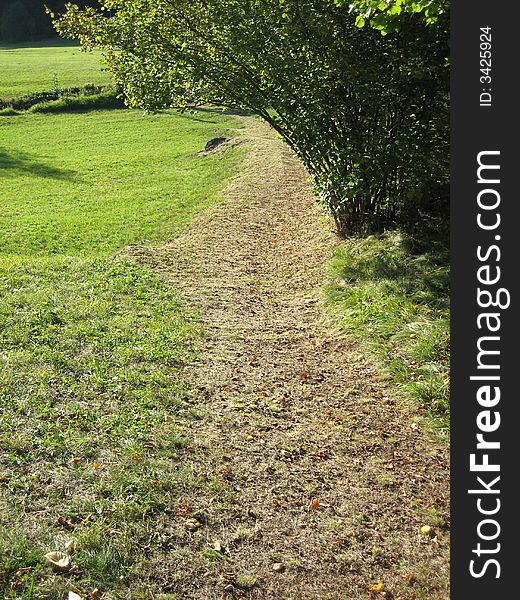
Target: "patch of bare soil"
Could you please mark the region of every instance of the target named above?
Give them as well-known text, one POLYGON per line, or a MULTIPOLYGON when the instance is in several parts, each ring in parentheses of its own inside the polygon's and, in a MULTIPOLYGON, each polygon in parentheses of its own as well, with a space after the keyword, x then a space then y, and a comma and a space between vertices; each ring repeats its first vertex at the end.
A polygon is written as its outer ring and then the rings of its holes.
POLYGON ((341 337, 325 317, 320 292, 326 261, 338 240, 321 214, 302 168, 284 144, 256 119, 246 118, 243 136, 250 152, 244 172, 227 191, 228 200, 199 219, 186 234, 158 249, 132 249, 132 255, 152 266, 175 288, 186 302, 200 310, 206 334, 202 362, 186 367, 185 375, 194 390, 192 409, 199 418, 183 422, 194 441, 188 461, 195 480, 205 482, 196 495, 188 488, 173 517, 158 526, 175 541, 142 572, 153 587, 172 598, 215 599, 224 597, 269 599, 448 598, 448 547, 449 493, 446 445, 423 430, 413 409, 396 402, 371 363, 353 343, 341 337), (420 532, 423 525, 431 525, 430 533, 420 532))

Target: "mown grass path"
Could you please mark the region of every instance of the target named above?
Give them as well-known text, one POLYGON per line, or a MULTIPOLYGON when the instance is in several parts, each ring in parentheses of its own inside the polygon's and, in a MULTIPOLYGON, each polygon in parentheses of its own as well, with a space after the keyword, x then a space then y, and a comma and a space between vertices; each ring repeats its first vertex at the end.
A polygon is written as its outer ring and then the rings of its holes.
POLYGON ((377 376, 376 369, 353 343, 341 338, 325 319, 320 292, 327 258, 337 242, 327 219, 322 219, 302 169, 284 145, 256 120, 247 118, 245 134, 250 151, 244 174, 228 189, 229 202, 208 211, 187 232, 161 248, 128 249, 126 254, 152 267, 191 305, 200 309, 206 332, 202 362, 186 367, 184 374, 195 390, 191 403, 199 418, 188 422, 186 434, 193 439, 191 469, 194 477, 207 483, 193 491, 186 486, 172 521, 167 519, 158 524, 158 535, 172 535, 183 548, 153 555, 143 566, 141 584, 172 595, 163 597, 209 599, 228 597, 273 599, 448 598, 448 462, 446 444, 425 431, 415 411, 397 402, 377 376), (431 525, 430 535, 420 533, 423 525, 431 525))

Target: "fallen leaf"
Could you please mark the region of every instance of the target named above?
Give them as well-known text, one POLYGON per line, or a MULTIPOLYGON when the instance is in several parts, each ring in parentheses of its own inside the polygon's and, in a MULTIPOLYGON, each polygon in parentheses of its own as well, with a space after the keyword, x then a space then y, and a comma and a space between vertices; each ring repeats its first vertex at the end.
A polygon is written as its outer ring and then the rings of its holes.
POLYGON ((83 596, 85 596, 85 592, 81 589, 73 585, 70 590, 71 591, 82 597, 83 596))
POLYGON ((433 533, 431 526, 427 525, 423 525, 420 530, 421 534, 427 536, 431 536, 433 533))
POLYGON ((312 499, 310 504, 310 508, 314 510, 318 509, 320 503, 318 499, 314 498, 315 499, 312 499))
POLYGON ((177 511, 180 516, 187 516, 189 513, 191 509, 190 505, 186 503, 179 503, 177 507, 177 511))
POLYGON ((10 589, 13 590, 17 589, 25 585, 23 581, 20 579, 16 579, 10 583, 10 589))
POLYGON ((373 584, 369 584, 369 588, 371 591, 380 592, 384 589, 384 583, 380 582, 373 584))
POLYGON ((185 526, 188 530, 193 531, 199 529, 202 525, 198 520, 194 518, 190 518, 185 521, 185 526))
POLYGON ((73 529, 74 527, 73 523, 69 520, 62 516, 59 516, 58 519, 58 523, 63 527, 67 529, 73 529))
POLYGON ((102 468, 103 466, 103 464, 98 462, 94 462, 93 465, 92 464, 94 470, 98 470, 102 468))
POLYGON ((52 567, 55 571, 60 572, 69 572, 71 568, 71 564, 69 558, 65 553, 58 551, 46 553, 44 557, 48 565, 52 567))
POLYGON ((285 565, 284 567, 283 563, 274 563, 272 567, 272 570, 276 572, 283 572, 285 569, 285 565))

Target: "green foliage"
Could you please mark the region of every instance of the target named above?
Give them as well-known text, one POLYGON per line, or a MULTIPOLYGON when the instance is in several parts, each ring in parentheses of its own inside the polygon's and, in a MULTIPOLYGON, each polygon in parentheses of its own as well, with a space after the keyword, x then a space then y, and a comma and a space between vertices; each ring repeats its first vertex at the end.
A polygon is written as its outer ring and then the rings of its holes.
POLYGON ((151 0, 106 0, 99 11, 68 6, 68 12, 55 23, 60 34, 78 39, 88 48, 103 47, 110 68, 131 105, 151 110, 172 104, 186 106, 191 102, 246 108, 260 115, 276 129, 303 160, 341 233, 361 233, 382 228, 400 217, 404 205, 414 206, 409 200, 433 186, 439 188, 447 181, 448 74, 444 64, 447 48, 447 19, 440 20, 435 27, 426 27, 419 16, 411 13, 399 35, 382 37, 370 28, 362 28, 347 6, 338 6, 328 0, 208 0, 183 0, 159 4, 151 0))
POLYGON ((449 9, 449 0, 333 0, 337 6, 349 5, 357 13, 356 22, 357 27, 363 27, 368 24, 385 35, 399 31, 405 18, 411 14, 419 14, 427 25, 435 24, 449 9))

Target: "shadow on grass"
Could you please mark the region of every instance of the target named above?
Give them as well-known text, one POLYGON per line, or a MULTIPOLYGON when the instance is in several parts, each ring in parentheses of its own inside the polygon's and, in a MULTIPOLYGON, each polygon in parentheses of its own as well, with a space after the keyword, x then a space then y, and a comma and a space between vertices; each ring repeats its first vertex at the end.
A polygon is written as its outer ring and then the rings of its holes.
POLYGON ((67 40, 58 37, 48 38, 37 40, 21 42, 0 42, 0 51, 9 50, 31 49, 44 48, 76 47, 80 50, 80 44, 75 40, 67 40))
POLYGON ((205 123, 215 123, 216 121, 210 117, 217 116, 252 116, 253 113, 238 109, 230 109, 219 107, 215 107, 205 106, 201 107, 197 106, 193 106, 186 109, 171 107, 171 109, 175 110, 177 115, 182 118, 205 123))
POLYGON ((372 249, 360 253, 356 260, 346 263, 341 270, 341 276, 347 281, 359 283, 373 281, 386 281, 392 284, 395 291, 405 296, 415 298, 420 302, 439 309, 448 308, 449 304, 450 283, 449 274, 449 252, 443 244, 431 242, 428 246, 424 240, 420 252, 417 247, 417 240, 401 233, 399 241, 393 245, 381 244, 376 243, 372 249), (372 252, 376 247, 378 252, 372 252))
POLYGON ((77 174, 73 171, 54 167, 41 162, 26 153, 11 151, 0 149, 0 176, 14 176, 27 174, 39 177, 66 180, 71 181, 77 179, 77 174))
POLYGON ((335 254, 330 266, 329 281, 325 289, 326 300, 343 330, 375 354, 383 366, 390 383, 415 400, 420 409, 433 416, 436 425, 445 430, 449 424, 449 296, 450 282, 448 245, 441 239, 417 239, 397 230, 380 235, 347 239, 335 254))

